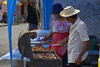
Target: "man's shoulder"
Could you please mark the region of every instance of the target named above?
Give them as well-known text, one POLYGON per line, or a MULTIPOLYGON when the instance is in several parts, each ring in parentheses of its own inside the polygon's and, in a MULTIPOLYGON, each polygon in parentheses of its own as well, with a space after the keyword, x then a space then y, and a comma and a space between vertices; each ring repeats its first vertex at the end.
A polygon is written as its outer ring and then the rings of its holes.
POLYGON ((78 25, 80 26, 84 25, 82 26, 86 25, 84 21, 80 20, 79 21, 78 25))
POLYGON ((77 26, 77 30, 81 30, 82 32, 83 29, 87 29, 87 27, 85 23, 83 22, 85 21, 80 20, 78 25, 77 26))
POLYGON ((29 9, 33 7, 29 4, 29 5, 26 6, 29 8, 29 9))
POLYGON ((31 6, 29 3, 27 6, 31 6))

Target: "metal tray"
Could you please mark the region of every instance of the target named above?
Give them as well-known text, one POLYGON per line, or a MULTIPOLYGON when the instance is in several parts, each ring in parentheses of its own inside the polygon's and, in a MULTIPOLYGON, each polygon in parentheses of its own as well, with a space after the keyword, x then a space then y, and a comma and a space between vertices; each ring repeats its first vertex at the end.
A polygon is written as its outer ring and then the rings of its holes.
POLYGON ((35 42, 31 42, 31 44, 38 44, 45 45, 49 45, 51 43, 41 43, 44 41, 37 41, 35 42))
MULTIPOLYGON (((50 52, 53 53, 55 55, 56 59, 51 59, 47 58, 49 59, 41 58, 37 58, 31 59, 31 64, 32 62, 34 66, 35 65, 37 67, 62 67, 62 61, 55 52, 50 52)), ((49 52, 36 51, 32 54, 40 52, 41 53, 47 53, 49 52)), ((34 55, 33 56, 34 58, 34 55)))
POLYGON ((55 53, 55 51, 32 51, 32 53, 55 53))

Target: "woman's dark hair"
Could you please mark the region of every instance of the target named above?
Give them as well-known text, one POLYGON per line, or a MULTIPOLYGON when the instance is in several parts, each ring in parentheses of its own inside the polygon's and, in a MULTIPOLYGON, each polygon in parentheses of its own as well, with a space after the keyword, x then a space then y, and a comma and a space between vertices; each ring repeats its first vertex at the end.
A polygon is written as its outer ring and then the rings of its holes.
POLYGON ((73 18, 77 18, 77 14, 76 14, 72 16, 69 17, 73 18))

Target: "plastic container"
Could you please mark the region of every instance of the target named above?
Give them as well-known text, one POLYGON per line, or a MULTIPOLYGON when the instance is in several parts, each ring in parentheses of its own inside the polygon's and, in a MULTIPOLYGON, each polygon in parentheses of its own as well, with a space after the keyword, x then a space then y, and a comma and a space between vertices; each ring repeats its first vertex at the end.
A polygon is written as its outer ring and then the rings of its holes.
POLYGON ((66 67, 70 67, 69 64, 66 64, 66 67))
POLYGON ((96 41, 96 37, 92 36, 88 36, 90 37, 90 44, 88 50, 94 50, 95 49, 96 41))
POLYGON ((38 30, 37 32, 36 30, 37 36, 36 40, 43 40, 43 36, 44 37, 50 34, 51 30, 38 30), (41 37, 42 37, 42 38, 41 39, 41 37))

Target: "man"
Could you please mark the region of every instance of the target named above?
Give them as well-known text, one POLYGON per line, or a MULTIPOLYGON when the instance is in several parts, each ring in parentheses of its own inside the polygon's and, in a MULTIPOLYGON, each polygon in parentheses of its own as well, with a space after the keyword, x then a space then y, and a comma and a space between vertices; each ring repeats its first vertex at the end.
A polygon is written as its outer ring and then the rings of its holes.
POLYGON ((77 14, 81 11, 76 9, 75 9, 71 6, 66 7, 62 12, 61 10, 60 14, 62 17, 66 17, 66 19, 67 21, 72 23, 70 27, 69 36, 69 38, 68 39, 64 39, 64 40, 59 42, 59 44, 64 44, 68 42, 68 62, 70 65, 70 67, 82 67, 82 61, 86 58, 88 53, 86 52, 89 46, 90 42, 89 37, 87 32, 87 28, 84 22, 78 17, 77 18, 77 14))
POLYGON ((4 20, 5 18, 6 12, 4 12, 3 17, 4 20))
POLYGON ((27 20, 25 21, 28 21, 29 25, 29 31, 36 29, 38 29, 38 23, 37 18, 38 20, 40 15, 37 9, 35 7, 35 3, 34 2, 30 3, 30 0, 28 0, 28 9, 27 7, 28 13, 27 20), (37 15, 38 12, 38 17, 37 15))
POLYGON ((4 12, 3 16, 3 20, 2 18, 1 22, 7 23, 7 12, 4 12))

